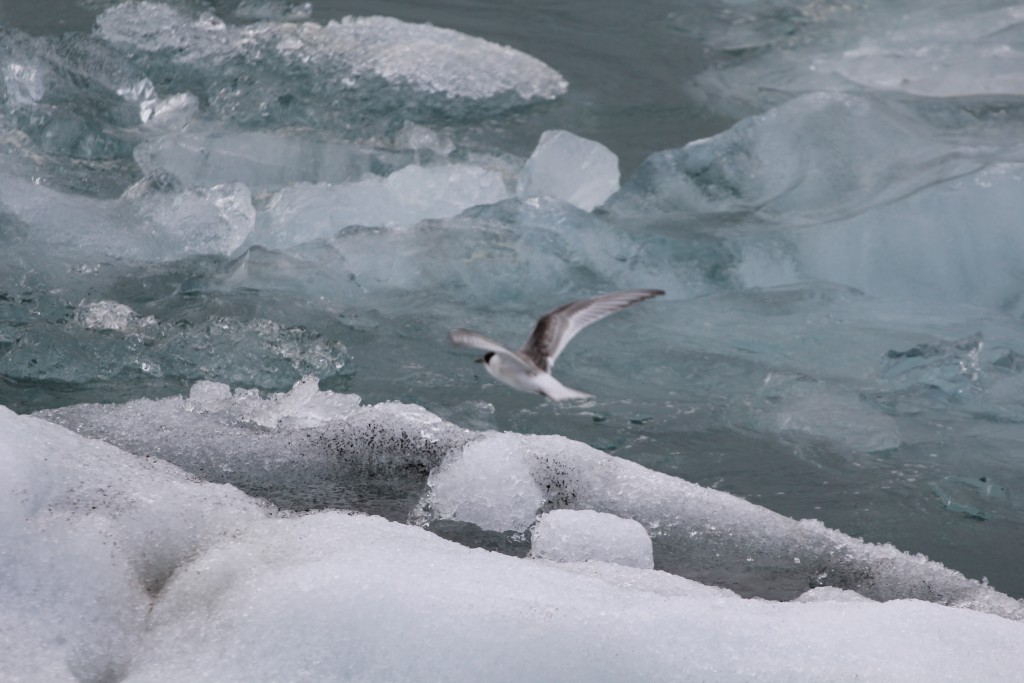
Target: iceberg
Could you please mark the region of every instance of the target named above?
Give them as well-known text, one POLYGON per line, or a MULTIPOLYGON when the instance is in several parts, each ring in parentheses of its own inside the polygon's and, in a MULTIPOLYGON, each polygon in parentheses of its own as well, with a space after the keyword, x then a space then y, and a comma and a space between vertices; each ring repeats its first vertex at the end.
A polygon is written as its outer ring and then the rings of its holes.
MULTIPOLYGON (((428 527, 436 521, 458 521, 494 531, 525 532, 542 512, 565 509, 600 513, 638 521, 653 538, 655 565, 682 575, 731 588, 745 594, 791 599, 817 584, 854 590, 878 600, 914 598, 987 611, 1017 619, 1024 617, 1020 603, 934 562, 848 537, 811 520, 795 521, 730 495, 662 474, 562 437, 467 432, 419 408, 389 405, 358 407, 358 400, 318 391, 312 379, 299 382, 288 394, 266 397, 207 383, 195 385, 189 399, 142 400, 120 406, 80 405, 38 413, 87 435, 107 440, 138 455, 160 457, 208 480, 235 484, 250 492, 288 491, 274 502, 304 509, 300 496, 322 504, 325 487, 338 503, 365 485, 365 473, 407 472, 404 490, 395 488, 389 515, 428 527), (169 429, 178 432, 177 438, 167 439, 169 429), (295 414, 309 414, 296 424, 295 414)), ((541 536, 578 526, 586 533, 631 544, 635 562, 635 530, 625 531, 608 522, 557 516, 539 526, 541 536)))
POLYGON ((351 127, 354 122, 401 116, 479 116, 561 96, 568 83, 550 67, 522 52, 444 28, 404 22, 390 17, 348 17, 322 26, 311 22, 263 21, 242 26, 228 25, 210 12, 193 17, 169 5, 149 2, 130 2, 114 6, 97 17, 96 37, 123 50, 163 88, 192 93, 207 101, 215 116, 251 126, 311 124, 351 127), (258 81, 251 79, 255 68, 261 72, 258 81))
POLYGON ((772 222, 816 225, 846 218, 907 198, 922 190, 978 172, 998 162, 1024 161, 1024 148, 1005 141, 1016 136, 1017 124, 994 113, 991 119, 973 112, 968 104, 898 100, 870 95, 824 92, 798 96, 766 112, 745 119, 721 134, 650 155, 624 184, 622 191, 610 199, 608 208, 626 213, 677 212, 704 214, 746 214, 772 222))
MULTIPOLYGON (((352 676, 389 679, 509 680, 554 675, 563 680, 615 680, 640 673, 648 680, 674 680, 682 669, 746 678, 751 670, 791 680, 819 680, 823 675, 853 679, 867 670, 894 680, 921 674, 998 680, 1024 665, 1019 652, 1020 622, 906 598, 883 603, 820 590, 785 603, 746 598, 659 571, 607 563, 524 559, 461 546, 414 527, 338 510, 284 515, 228 486, 199 481, 158 458, 141 457, 35 418, 0 409, 0 457, 9 476, 5 481, 0 625, 10 646, 1 655, 6 673, 32 677, 43 671, 54 680, 169 680, 214 674, 219 680, 275 680, 301 670, 318 677, 352 676), (518 642, 531 656, 509 661, 507 645, 518 642), (967 662, 961 646, 977 655, 967 662)), ((357 417, 361 408, 304 384, 288 397, 268 398, 255 414, 280 417, 269 433, 292 430, 286 417, 305 414, 321 428, 357 417), (329 406, 350 417, 329 417, 320 410, 329 406)), ((180 422, 187 431, 203 424, 203 415, 240 424, 246 398, 207 383, 193 388, 194 419, 180 422)), ((575 487, 590 477, 615 476, 616 466, 604 472, 578 444, 542 436, 531 447, 553 446, 541 457, 561 458, 575 487)), ((920 559, 879 547, 881 572, 913 571, 908 589, 924 577, 956 581, 956 575, 920 559)), ((982 610, 1021 607, 976 583, 971 591, 982 610)), ((665 502, 655 474, 638 477, 647 511, 665 502)), ((354 442, 373 447, 377 435, 398 434, 392 427, 365 432, 354 442)), ((721 538, 744 527, 741 518, 722 519, 721 538)), ((717 512, 755 507, 735 498, 717 512)), ((603 488, 623 501, 637 501, 628 490, 603 488)), ((508 445, 524 437, 495 434, 487 439, 508 445)), ((608 527, 575 512, 591 531, 608 527)), ((582 485, 578 505, 599 492, 582 485)), ((816 534, 813 526, 793 522, 793 528, 816 534)), ((136 415, 126 418, 141 427, 149 417, 136 415)), ((697 495, 705 504, 717 498, 706 491, 697 495)), ((714 532, 697 526, 699 540, 714 532)), ((644 469, 627 463, 623 472, 644 469)))
POLYGON ((728 3, 730 7, 704 14, 696 23, 707 32, 702 37, 725 58, 698 76, 691 87, 717 107, 746 114, 809 91, 878 91, 908 94, 924 98, 1021 95, 1024 91, 1021 69, 1022 50, 1017 28, 1022 13, 1013 2, 996 1, 967 6, 899 1, 883 8, 861 3, 830 7, 789 1, 778 2, 728 3))

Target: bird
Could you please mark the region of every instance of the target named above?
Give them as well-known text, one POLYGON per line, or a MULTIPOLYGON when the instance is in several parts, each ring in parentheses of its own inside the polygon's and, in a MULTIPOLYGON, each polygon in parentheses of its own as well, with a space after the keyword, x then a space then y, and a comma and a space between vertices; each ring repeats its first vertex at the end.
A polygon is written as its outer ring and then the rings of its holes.
POLYGON ((610 293, 573 301, 548 312, 538 320, 529 339, 519 351, 513 352, 494 340, 474 331, 459 328, 449 331, 449 339, 454 345, 486 351, 485 355, 475 361, 484 364, 488 373, 500 381, 518 390, 539 394, 550 400, 591 399, 592 395, 565 386, 551 374, 555 361, 574 336, 588 326, 628 306, 665 293, 662 289, 642 289, 610 293))

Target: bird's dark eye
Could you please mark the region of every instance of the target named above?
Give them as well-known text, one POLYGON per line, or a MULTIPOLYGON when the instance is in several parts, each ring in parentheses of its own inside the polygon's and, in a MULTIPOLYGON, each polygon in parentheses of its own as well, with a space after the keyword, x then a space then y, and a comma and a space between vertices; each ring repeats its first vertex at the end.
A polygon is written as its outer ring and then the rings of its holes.
POLYGON ((485 363, 489 362, 491 358, 495 355, 495 352, 490 352, 486 353, 483 359, 485 363))

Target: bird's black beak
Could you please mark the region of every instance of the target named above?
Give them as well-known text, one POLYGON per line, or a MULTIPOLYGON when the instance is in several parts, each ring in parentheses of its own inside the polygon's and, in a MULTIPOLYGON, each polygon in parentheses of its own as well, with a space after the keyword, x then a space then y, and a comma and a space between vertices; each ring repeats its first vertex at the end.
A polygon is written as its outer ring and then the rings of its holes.
POLYGON ((474 362, 479 363, 483 363, 487 360, 486 359, 485 357, 479 357, 475 359, 474 362))

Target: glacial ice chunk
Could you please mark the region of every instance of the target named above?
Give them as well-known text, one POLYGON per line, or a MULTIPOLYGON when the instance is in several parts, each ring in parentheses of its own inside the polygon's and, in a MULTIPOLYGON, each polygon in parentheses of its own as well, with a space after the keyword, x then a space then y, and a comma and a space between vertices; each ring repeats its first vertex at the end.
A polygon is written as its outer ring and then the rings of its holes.
MULTIPOLYGON (((824 8, 796 3, 752 2, 735 5, 717 15, 725 21, 714 21, 697 29, 705 43, 734 58, 722 60, 695 79, 695 90, 725 111, 747 113, 809 91, 886 91, 932 98, 1011 95, 1024 94, 1024 52, 1019 32, 1020 8, 1012 3, 954 4, 935 6, 930 3, 901 3, 885 6, 854 4, 824 8)), ((684 15, 692 31, 693 17, 688 13, 684 15)))
POLYGON ((934 388, 952 395, 967 391, 978 382, 981 371, 980 355, 983 347, 983 337, 980 332, 966 338, 950 342, 922 343, 904 351, 891 349, 885 354, 883 374, 894 385, 901 388, 910 386, 923 385, 934 388))
POLYGON ((354 182, 335 185, 299 183, 285 188, 274 194, 261 213, 258 228, 250 241, 266 247, 277 248, 332 236, 343 228, 355 225, 389 227, 410 226, 424 219, 450 217, 474 205, 495 203, 509 197, 500 173, 466 163, 448 166, 407 166, 385 177, 370 176, 354 182))
POLYGON ((165 174, 147 176, 124 192, 121 200, 164 236, 159 247, 179 255, 198 254, 214 254, 231 255, 243 244, 255 227, 256 213, 249 188, 241 183, 228 183, 193 189, 179 189, 174 182, 168 183, 165 174))
MULTIPOLYGON (((337 229, 323 245, 310 245, 301 252, 328 264, 333 272, 344 273, 366 292, 403 294, 442 289, 475 307, 492 305, 514 290, 521 301, 550 301, 552 292, 588 293, 633 287, 658 287, 679 295, 708 292, 705 267, 713 246, 683 244, 675 240, 646 235, 636 236, 572 205, 550 198, 512 199, 470 207, 452 218, 422 221, 407 230, 338 226, 354 219, 345 206, 326 206, 326 197, 349 190, 299 186, 281 195, 281 202, 266 207, 270 226, 262 225, 254 241, 297 240, 283 229, 317 230, 337 229), (324 223, 310 225, 293 218, 308 209, 310 222, 320 218, 324 223), (260 232, 269 227, 281 227, 282 235, 260 232), (311 204, 304 205, 297 200, 308 192, 311 204), (327 192, 321 205, 318 191, 327 192)), ((412 210, 399 199, 397 205, 385 210, 395 215, 412 210)), ((443 169, 431 169, 427 177, 443 178, 443 169)), ((386 196, 389 185, 386 178, 381 193, 386 196)), ((433 210, 430 201, 425 201, 423 210, 433 210)), ((460 197, 460 191, 454 191, 453 199, 460 197)))
POLYGON ((422 125, 407 120, 395 136, 395 144, 401 148, 413 150, 419 152, 428 151, 443 157, 452 153, 455 149, 455 145, 450 136, 422 125))
POLYGON ((589 212, 601 204, 619 189, 619 172, 617 156, 602 144, 575 135, 565 130, 553 130, 542 134, 535 150, 525 164, 519 175, 516 193, 521 197, 545 195, 561 199, 589 212))
POLYGON ((143 74, 118 52, 101 41, 75 34, 60 36, 29 37, 15 30, 3 30, 0 37, 0 118, 6 118, 32 141, 35 152, 58 157, 71 157, 87 161, 113 161, 129 158, 134 137, 126 129, 136 123, 136 106, 122 95, 144 80, 143 74))
POLYGON ((129 306, 113 301, 82 302, 76 310, 75 315, 75 321, 84 328, 92 330, 110 330, 125 333, 139 334, 142 329, 156 324, 156 319, 150 315, 142 319, 129 306))
POLYGON ((1006 488, 987 476, 974 478, 957 476, 948 476, 931 484, 931 490, 940 501, 944 508, 951 512, 960 514, 966 517, 983 521, 999 516, 992 510, 996 507, 1007 507, 1010 503, 1010 495, 1006 488))
MULTIPOLYGON (((433 481, 421 502, 418 521, 425 523, 460 512, 460 503, 473 495, 474 490, 504 488, 514 479, 517 490, 542 491, 544 509, 594 510, 636 520, 650 532, 661 567, 694 579, 723 572, 731 577, 725 586, 744 593, 744 571, 771 573, 774 587, 791 600, 811 586, 832 586, 856 591, 875 600, 915 598, 980 610, 1017 619, 1024 618, 1024 604, 926 558, 904 554, 891 546, 870 544, 829 529, 814 520, 794 521, 731 495, 661 474, 561 437, 506 434, 490 434, 462 448, 478 456, 464 460, 456 450, 438 471, 446 471, 442 487, 435 489, 433 481), (485 453, 503 454, 502 473, 512 467, 516 477, 498 477, 488 485, 485 472, 473 466, 485 453), (534 486, 520 472, 531 472, 534 486)), ((514 498, 503 507, 487 506, 489 524, 520 525, 538 508, 535 495, 514 498)))
POLYGON ((650 537, 642 525, 636 521, 590 510, 573 510, 561 509, 548 512, 542 515, 532 530, 530 557, 565 562, 578 562, 595 560, 644 569, 654 569, 653 548, 650 537))
POLYGON ((278 190, 294 183, 340 183, 354 181, 379 169, 394 170, 408 163, 411 158, 402 158, 398 153, 371 152, 351 143, 320 139, 275 131, 213 131, 198 133, 189 131, 163 135, 136 146, 134 158, 144 172, 167 171, 189 186, 207 186, 233 182, 243 183, 252 190, 278 190))
POLYGON ((1024 291, 1019 274, 1019 265, 1024 257, 1024 236, 1018 228, 1024 197, 1020 191, 1024 177, 1024 164, 994 164, 978 172, 929 186, 902 199, 848 218, 805 229, 786 230, 784 235, 794 245, 799 269, 806 276, 845 284, 880 297, 938 303, 963 302, 1021 315, 1024 305, 1024 291))
POLYGON ((46 91, 42 70, 37 65, 29 63, 8 62, 3 65, 2 73, 7 107, 15 107, 35 103, 42 99, 46 91))
POLYGON ((778 284, 815 279, 851 286, 880 298, 969 303, 1012 312, 1019 310, 1024 297, 1015 265, 1024 257, 1024 244, 1014 218, 1022 211, 1021 184, 1024 148, 1003 141, 1017 139, 1016 124, 1003 122, 995 111, 979 114, 960 102, 901 102, 841 93, 819 93, 798 97, 766 113, 746 119, 722 134, 650 156, 606 205, 619 222, 667 212, 706 221, 709 214, 743 218, 750 224, 736 243, 742 255, 735 271, 745 284, 778 284))
POLYGON ((556 72, 538 60, 507 46, 502 46, 448 29, 422 24, 409 24, 392 17, 347 17, 339 23, 328 24, 322 31, 304 34, 311 41, 298 53, 334 51, 347 47, 355 74, 374 73, 388 80, 410 83, 420 90, 442 93, 449 97, 481 99, 507 92, 515 92, 524 100, 553 99, 565 91, 567 84, 556 72))
MULTIPOLYGON (((918 105, 844 93, 816 93, 798 97, 765 113, 745 119, 719 135, 692 142, 682 148, 657 152, 646 159, 608 204, 621 212, 751 213, 763 219, 785 223, 816 223, 860 214, 873 207, 893 202, 931 185, 981 169, 988 163, 1014 153, 999 136, 976 135, 972 138, 962 128, 974 118, 950 104, 942 114, 929 110, 943 105, 918 105), (944 119, 961 120, 962 127, 939 122, 944 119)), ((1018 148, 1016 154, 1024 156, 1024 149, 1018 148)))
POLYGON ((507 443, 480 441, 466 445, 459 455, 446 459, 429 477, 430 494, 424 502, 430 509, 428 514, 434 518, 470 522, 486 530, 523 532, 533 524, 545 497, 535 480, 527 464, 516 449, 509 449, 507 443))
MULTIPOLYGON (((183 129, 194 120, 199 110, 199 102, 197 97, 190 93, 178 93, 165 98, 155 97, 141 101, 139 105, 139 119, 149 130, 162 132, 179 131, 183 129)), ((138 162, 139 149, 144 143, 136 146, 133 154, 138 162)), ((143 169, 147 171, 153 169, 143 169)))
POLYGON ((189 91, 209 100, 211 110, 223 117, 251 124, 331 122, 346 127, 364 115, 367 121, 410 113, 443 112, 452 116, 473 116, 474 106, 481 111, 519 106, 535 100, 551 100, 567 89, 566 81, 546 64, 519 51, 451 30, 424 24, 413 24, 387 17, 349 17, 326 24, 263 21, 242 26, 229 25, 208 12, 195 18, 167 5, 149 2, 132 2, 111 7, 97 18, 96 36, 122 48, 176 91, 189 91), (254 87, 238 87, 238 79, 248 82, 256 71, 261 75, 254 87))
POLYGON ((4 177, 0 183, 0 207, 15 217, 23 217, 26 228, 25 241, 60 247, 62 253, 72 246, 81 260, 102 259, 164 262, 199 254, 229 255, 236 251, 254 229, 256 214, 249 189, 240 182, 187 189, 166 173, 153 173, 134 183, 116 200, 98 199, 67 194, 23 179, 4 177))

